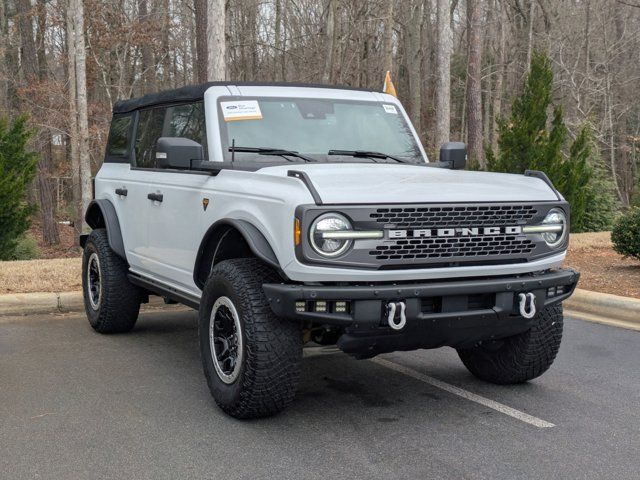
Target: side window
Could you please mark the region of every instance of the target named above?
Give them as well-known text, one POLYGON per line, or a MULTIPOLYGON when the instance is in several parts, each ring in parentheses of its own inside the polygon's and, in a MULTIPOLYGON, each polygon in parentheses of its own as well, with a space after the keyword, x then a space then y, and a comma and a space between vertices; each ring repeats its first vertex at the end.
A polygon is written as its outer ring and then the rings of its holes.
POLYGON ((129 151, 131 131, 132 119, 132 115, 122 115, 118 116, 114 116, 110 128, 109 137, 106 151, 107 156, 118 157, 125 157, 129 151))
POLYGON ((174 106, 167 109, 167 125, 163 136, 169 137, 184 137, 202 144, 206 153, 206 133, 204 107, 203 101, 198 103, 180 105, 174 106))
POLYGON ((144 168, 156 168, 156 147, 157 141, 162 135, 166 108, 154 108, 140 111, 135 141, 135 162, 137 167, 144 168))

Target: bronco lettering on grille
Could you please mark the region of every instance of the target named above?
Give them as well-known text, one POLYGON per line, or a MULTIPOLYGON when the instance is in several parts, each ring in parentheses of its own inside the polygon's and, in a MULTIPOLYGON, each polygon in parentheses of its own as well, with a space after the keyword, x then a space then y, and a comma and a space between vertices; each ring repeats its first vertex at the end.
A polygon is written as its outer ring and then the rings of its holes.
POLYGON ((504 234, 507 235, 517 235, 522 234, 522 227, 518 226, 507 226, 505 227, 482 227, 460 228, 419 229, 409 230, 388 230, 388 239, 411 238, 449 237, 464 237, 473 236, 496 235, 504 234))

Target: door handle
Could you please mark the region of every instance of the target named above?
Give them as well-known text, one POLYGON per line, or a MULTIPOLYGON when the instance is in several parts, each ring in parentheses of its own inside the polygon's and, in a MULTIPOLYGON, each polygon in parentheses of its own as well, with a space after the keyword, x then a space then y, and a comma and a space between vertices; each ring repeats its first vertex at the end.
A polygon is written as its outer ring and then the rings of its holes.
POLYGON ((116 195, 123 196, 127 197, 128 192, 129 191, 125 188, 116 188, 115 191, 116 195))
POLYGON ((159 193, 149 193, 147 196, 148 199, 153 201, 162 202, 163 200, 163 194, 159 193))

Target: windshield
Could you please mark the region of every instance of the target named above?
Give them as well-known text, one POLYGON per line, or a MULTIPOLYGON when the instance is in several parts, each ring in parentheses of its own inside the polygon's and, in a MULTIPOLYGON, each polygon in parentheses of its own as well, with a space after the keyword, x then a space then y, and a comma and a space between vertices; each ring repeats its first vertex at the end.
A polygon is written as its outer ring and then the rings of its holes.
MULTIPOLYGON (((395 105, 388 103, 353 101, 330 99, 273 98, 264 97, 251 99, 230 97, 220 99, 219 105, 221 116, 221 139, 226 162, 231 159, 229 148, 235 140, 235 147, 266 148, 293 151, 312 157, 318 161, 344 162, 363 161, 386 161, 379 158, 355 158, 349 155, 329 155, 330 150, 378 152, 412 162, 424 162, 421 152, 405 119, 395 105)), ((255 159, 256 153, 236 153, 234 160, 255 159)))

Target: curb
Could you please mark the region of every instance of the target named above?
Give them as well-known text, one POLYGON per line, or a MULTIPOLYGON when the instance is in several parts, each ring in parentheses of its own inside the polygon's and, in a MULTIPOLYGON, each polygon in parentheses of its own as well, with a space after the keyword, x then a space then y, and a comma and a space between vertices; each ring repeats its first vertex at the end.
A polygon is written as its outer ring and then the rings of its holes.
MULTIPOLYGON (((608 294, 576 289, 571 297, 563 303, 567 314, 580 317, 585 320, 640 331, 640 300, 608 294)), ((36 293, 6 294, 0 295, 0 316, 33 314, 38 313, 61 313, 83 311, 84 307, 82 292, 61 292, 59 293, 36 293)), ((152 296, 148 305, 157 307, 165 305, 162 298, 152 296)))
MULTIPOLYGON (((84 302, 81 290, 75 292, 62 292, 56 293, 50 292, 32 293, 4 294, 0 295, 0 316, 21 315, 44 313, 63 313, 84 311, 84 302)), ((165 305, 162 297, 152 297, 147 305, 156 307, 165 305)))
POLYGON ((576 289, 571 297, 564 302, 565 312, 570 315, 575 315, 585 320, 640 331, 640 300, 632 298, 619 296, 579 289, 576 289))

